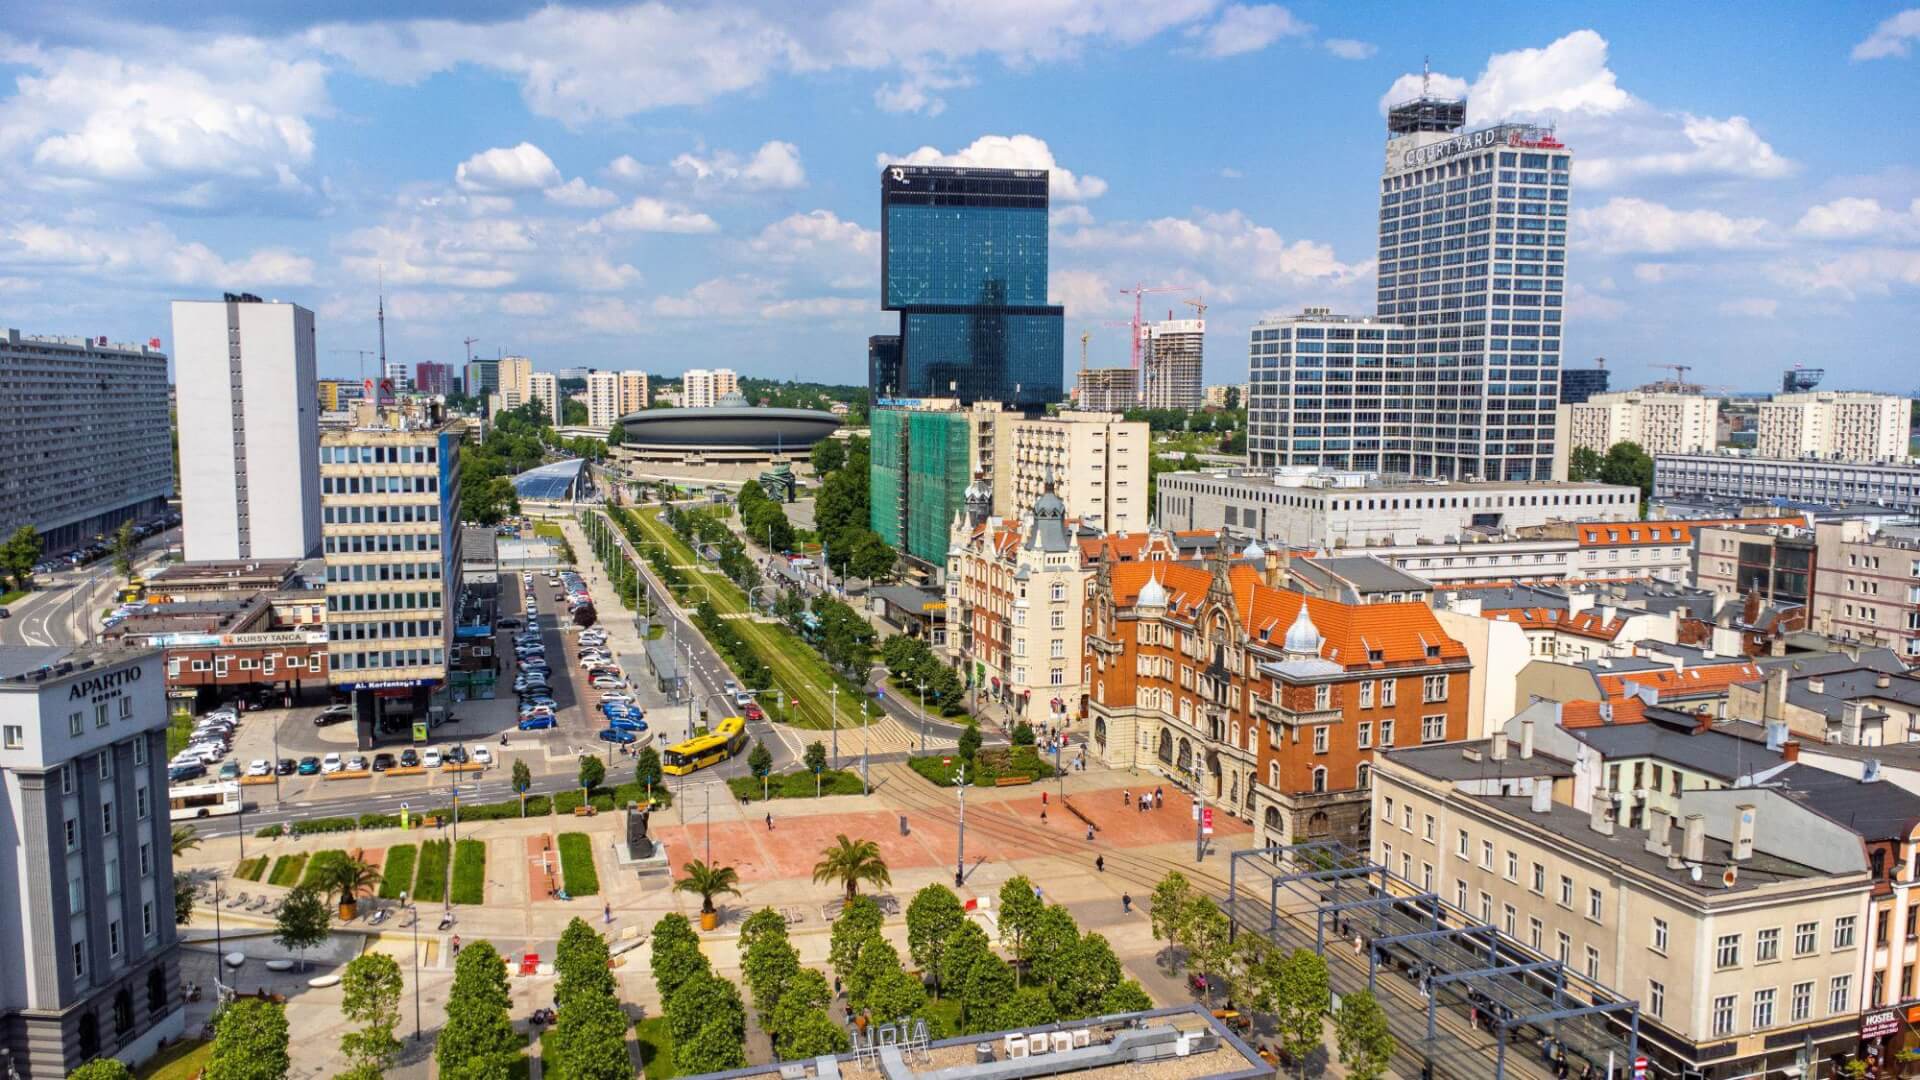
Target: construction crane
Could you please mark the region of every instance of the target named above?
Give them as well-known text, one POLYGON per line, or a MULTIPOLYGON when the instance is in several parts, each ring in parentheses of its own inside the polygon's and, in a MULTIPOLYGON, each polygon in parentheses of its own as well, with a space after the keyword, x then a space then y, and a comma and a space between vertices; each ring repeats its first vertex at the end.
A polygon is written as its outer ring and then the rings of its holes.
POLYGON ((358 381, 365 383, 365 373, 364 366, 366 358, 373 354, 372 350, 362 349, 329 349, 331 355, 350 354, 357 356, 359 363, 359 372, 358 381))
POLYGON ((1182 303, 1195 308, 1195 318, 1199 320, 1204 320, 1205 312, 1209 306, 1200 298, 1184 299, 1182 303))
POLYGON ((466 348, 467 358, 467 362, 470 366, 473 361, 473 352, 471 346, 480 339, 472 337, 463 338, 463 343, 466 348))
POLYGON ((1141 365, 1141 345, 1143 336, 1142 301, 1143 297, 1150 293, 1190 291, 1193 287, 1189 285, 1165 285, 1151 286, 1144 283, 1140 283, 1131 288, 1119 290, 1122 295, 1132 295, 1134 299, 1134 312, 1131 324, 1131 366, 1138 370, 1141 365))

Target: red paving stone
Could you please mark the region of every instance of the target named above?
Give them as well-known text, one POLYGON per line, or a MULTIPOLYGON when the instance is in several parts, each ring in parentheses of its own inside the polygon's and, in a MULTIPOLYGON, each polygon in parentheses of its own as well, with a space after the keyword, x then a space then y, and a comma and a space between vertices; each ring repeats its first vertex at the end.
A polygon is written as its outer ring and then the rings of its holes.
POLYGON ((559 884, 559 857, 557 849, 553 847, 551 835, 543 833, 527 836, 524 843, 525 856, 528 861, 528 891, 531 900, 537 903, 558 902, 556 897, 550 895, 547 887, 550 876, 553 887, 557 888, 559 884))

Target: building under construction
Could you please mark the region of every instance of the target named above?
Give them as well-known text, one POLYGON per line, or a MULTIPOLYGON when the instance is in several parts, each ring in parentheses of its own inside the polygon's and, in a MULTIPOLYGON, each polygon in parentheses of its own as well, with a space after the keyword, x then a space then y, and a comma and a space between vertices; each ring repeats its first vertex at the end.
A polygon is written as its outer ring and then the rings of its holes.
POLYGON ((1103 368, 1082 369, 1078 372, 1077 393, 1077 406, 1081 411, 1123 412, 1136 408, 1140 400, 1140 388, 1139 372, 1130 367, 1109 367, 1103 368))
POLYGON ((1149 409, 1199 410, 1204 404, 1203 362, 1205 323, 1203 318, 1177 319, 1170 318, 1143 327, 1143 389, 1145 405, 1149 409))

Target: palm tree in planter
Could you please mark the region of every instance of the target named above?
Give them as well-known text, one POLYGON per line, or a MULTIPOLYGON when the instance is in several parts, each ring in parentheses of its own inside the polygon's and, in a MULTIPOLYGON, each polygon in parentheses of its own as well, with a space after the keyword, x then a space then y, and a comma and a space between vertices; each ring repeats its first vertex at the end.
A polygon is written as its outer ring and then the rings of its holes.
POLYGON ((191 825, 173 825, 171 832, 171 848, 173 856, 178 857, 188 851, 199 847, 202 841, 195 828, 191 825))
POLYGON ((338 894, 338 916, 344 921, 350 921, 357 916, 357 901, 360 896, 373 890, 382 881, 382 875, 372 866, 360 858, 350 858, 337 863, 322 885, 338 894))
POLYGON ((722 895, 741 895, 738 885, 740 878, 734 867, 710 865, 702 860, 693 860, 683 865, 684 877, 675 884, 675 890, 698 894, 702 897, 701 924, 703 931, 716 928, 718 915, 713 898, 722 895))
POLYGON ((823 859, 814 866, 813 877, 814 882, 839 882, 844 884, 847 899, 851 900, 857 896, 859 884, 866 882, 878 887, 891 884, 890 872, 875 841, 867 840, 853 841, 845 834, 839 834, 835 846, 822 850, 823 859))

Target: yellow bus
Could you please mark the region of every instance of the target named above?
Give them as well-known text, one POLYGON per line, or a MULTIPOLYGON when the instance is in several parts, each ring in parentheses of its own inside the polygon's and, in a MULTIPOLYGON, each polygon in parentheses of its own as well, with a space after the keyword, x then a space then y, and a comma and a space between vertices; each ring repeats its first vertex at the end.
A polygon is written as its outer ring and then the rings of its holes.
POLYGON ((135 574, 118 593, 118 600, 122 603, 132 603, 144 599, 146 583, 143 577, 135 574))
POLYGON ((693 738, 666 749, 662 755, 662 770, 668 774, 683 775, 726 760, 746 748, 748 741, 744 720, 737 716, 730 716, 720 721, 711 733, 693 738))

